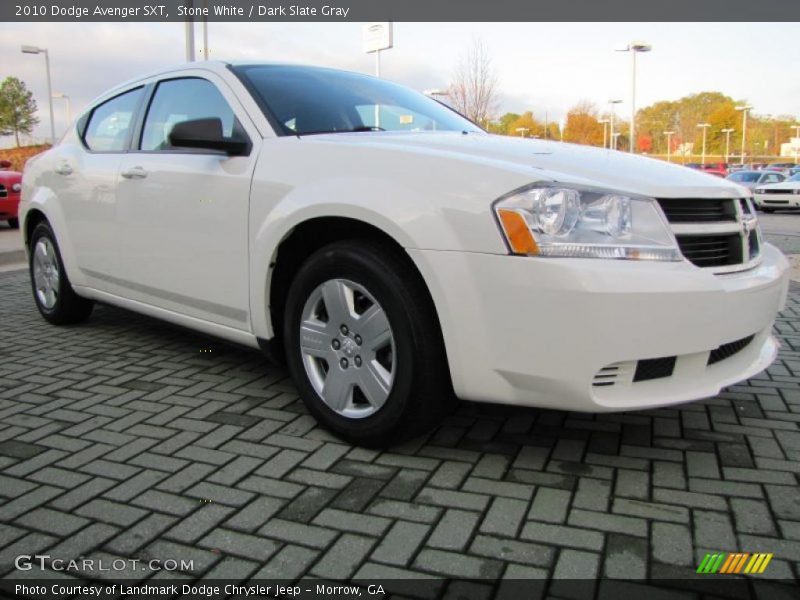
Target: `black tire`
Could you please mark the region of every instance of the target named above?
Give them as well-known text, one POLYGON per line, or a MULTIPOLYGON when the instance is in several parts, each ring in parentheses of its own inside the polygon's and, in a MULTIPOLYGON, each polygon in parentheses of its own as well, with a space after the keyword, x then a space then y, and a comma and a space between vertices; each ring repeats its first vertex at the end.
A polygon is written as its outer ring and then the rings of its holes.
POLYGON ((310 412, 319 422, 346 441, 368 447, 384 447, 412 438, 436 426, 453 405, 455 400, 441 332, 433 304, 422 279, 400 252, 373 241, 351 240, 333 243, 317 251, 302 264, 290 286, 286 303, 283 338, 285 344, 287 365, 302 399, 310 412), (391 328, 395 349, 394 378, 385 403, 375 412, 366 417, 354 418, 341 415, 326 404, 311 382, 304 366, 300 344, 300 328, 304 306, 312 293, 322 284, 333 279, 345 279, 360 285, 371 294, 383 310, 391 328))
POLYGON ((63 325, 81 322, 87 319, 90 315, 94 305, 93 301, 78 296, 74 291, 68 278, 60 253, 56 238, 49 224, 45 221, 38 224, 34 229, 31 236, 29 251, 29 272, 34 300, 39 311, 44 318, 52 324, 63 325), (55 262, 58 270, 58 281, 56 299, 53 307, 47 307, 40 298, 37 290, 34 273, 35 250, 39 241, 49 241, 54 251, 55 262))
POLYGON ((18 218, 11 218, 7 221, 10 228, 14 229, 18 229, 19 227, 19 222, 18 218))

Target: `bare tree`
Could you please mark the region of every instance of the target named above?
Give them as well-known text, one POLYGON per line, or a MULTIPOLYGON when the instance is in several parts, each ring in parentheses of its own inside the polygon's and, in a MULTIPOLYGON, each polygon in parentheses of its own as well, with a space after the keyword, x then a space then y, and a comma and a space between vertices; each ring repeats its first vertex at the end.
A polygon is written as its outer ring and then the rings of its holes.
POLYGON ((461 56, 453 73, 453 80, 450 87, 450 99, 454 108, 479 125, 486 126, 497 105, 497 76, 492 65, 492 61, 484 42, 478 38, 473 38, 471 44, 461 56))

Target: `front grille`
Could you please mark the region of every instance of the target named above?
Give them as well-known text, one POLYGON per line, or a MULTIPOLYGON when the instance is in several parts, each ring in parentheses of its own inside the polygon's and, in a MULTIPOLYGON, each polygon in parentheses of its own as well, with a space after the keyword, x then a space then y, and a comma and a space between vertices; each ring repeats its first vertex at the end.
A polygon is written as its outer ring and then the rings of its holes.
POLYGON ((742 264, 742 249, 741 238, 739 234, 725 234, 723 235, 686 235, 677 237, 679 247, 683 255, 694 264, 700 267, 715 267, 742 264))
POLYGON ((732 221, 736 221, 736 213, 734 202, 729 199, 660 199, 659 203, 667 218, 670 223, 690 223, 732 221))
POLYGON ((757 258, 760 252, 759 236, 756 230, 756 216, 748 199, 675 199, 658 199, 658 201, 665 215, 670 223, 683 256, 698 267, 734 270, 737 265, 744 265, 757 258))
POLYGON ((636 369, 633 380, 635 382, 657 379, 671 376, 674 370, 677 357, 672 356, 652 359, 639 360, 636 369))
POLYGON ((731 357, 746 348, 753 340, 755 336, 751 334, 751 336, 722 345, 710 352, 707 365, 711 365, 731 357))
POLYGON ((783 189, 765 188, 757 193, 760 195, 765 194, 788 194, 792 193, 791 190, 783 189))

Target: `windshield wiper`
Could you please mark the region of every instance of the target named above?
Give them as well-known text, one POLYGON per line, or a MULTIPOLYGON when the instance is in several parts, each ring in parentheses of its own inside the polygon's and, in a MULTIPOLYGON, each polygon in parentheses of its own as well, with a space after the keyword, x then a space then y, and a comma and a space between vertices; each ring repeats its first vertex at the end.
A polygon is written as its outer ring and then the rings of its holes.
POLYGON ((328 134, 339 133, 366 132, 373 131, 385 131, 385 129, 380 127, 372 126, 360 126, 351 129, 333 130, 323 130, 299 132, 300 133, 295 134, 299 136, 308 135, 328 134))

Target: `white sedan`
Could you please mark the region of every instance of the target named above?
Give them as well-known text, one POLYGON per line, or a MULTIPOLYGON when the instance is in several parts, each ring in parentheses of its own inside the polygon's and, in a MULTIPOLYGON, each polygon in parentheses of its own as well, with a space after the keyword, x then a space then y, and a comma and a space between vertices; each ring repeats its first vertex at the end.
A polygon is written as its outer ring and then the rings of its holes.
POLYGON ((773 212, 779 209, 795 209, 800 208, 800 173, 799 173, 782 182, 760 186, 755 189, 755 194, 754 199, 757 206, 765 212, 773 212))
POLYGON ((787 294, 787 260, 762 239, 748 190, 732 183, 656 160, 591 147, 491 135, 438 102, 390 81, 329 69, 281 65, 202 62, 157 72, 120 85, 92 102, 58 145, 27 163, 20 216, 29 254, 33 296, 42 317, 57 325, 88 319, 95 301, 113 304, 262 350, 285 361, 302 399, 317 420, 345 439, 370 446, 385 445, 435 426, 454 398, 581 411, 615 411, 652 408, 715 395, 722 388, 758 373, 773 361, 779 347, 770 330, 787 294))

